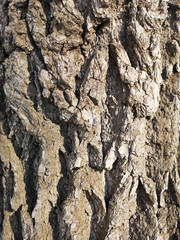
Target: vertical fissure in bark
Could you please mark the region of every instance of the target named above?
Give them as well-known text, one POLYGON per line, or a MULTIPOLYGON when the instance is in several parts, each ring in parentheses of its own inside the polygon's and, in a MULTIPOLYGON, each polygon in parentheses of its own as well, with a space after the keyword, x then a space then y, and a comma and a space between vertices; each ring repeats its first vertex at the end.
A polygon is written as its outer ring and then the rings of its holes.
POLYGON ((24 178, 26 194, 26 200, 28 207, 28 211, 30 215, 31 215, 34 208, 36 204, 37 198, 38 178, 38 170, 40 162, 40 148, 39 144, 35 139, 33 136, 30 136, 29 140, 26 144, 28 145, 29 149, 25 151, 28 151, 28 158, 23 160, 25 169, 25 173, 24 178))
POLYGON ((25 19, 27 31, 29 39, 31 43, 34 48, 35 52, 38 57, 40 62, 43 64, 43 68, 46 70, 48 70, 48 69, 44 60, 43 56, 41 52, 41 50, 37 45, 29 28, 29 23, 28 25, 27 19, 25 19))
POLYGON ((148 206, 153 206, 153 202, 152 201, 146 192, 142 183, 141 184, 141 180, 139 180, 139 182, 136 192, 137 190, 137 204, 139 207, 141 211, 145 211, 146 210, 148 206))
POLYGON ((80 100, 80 88, 82 81, 82 80, 77 74, 75 77, 76 88, 75 93, 77 99, 80 100))
POLYGON ((12 166, 10 162, 10 164, 9 169, 6 169, 5 186, 5 209, 6 211, 10 211, 11 213, 12 209, 11 204, 11 200, 13 196, 14 190, 14 183, 15 185, 14 178, 14 174, 12 170, 12 166))
POLYGON ((92 213, 90 225, 91 225, 90 238, 88 239, 93 240, 101 240, 103 239, 103 235, 102 233, 104 226, 105 214, 103 211, 103 207, 101 201, 95 194, 96 193, 91 192, 91 195, 87 190, 86 192, 86 196, 88 200, 91 207, 92 213))
POLYGON ((67 161, 65 154, 60 150, 59 151, 59 157, 61 165, 61 172, 62 176, 59 181, 57 188, 59 196, 58 195, 57 205, 59 209, 62 205, 62 204, 66 199, 68 194, 69 184, 70 184, 69 181, 69 174, 70 174, 68 170, 67 161))
POLYGON ((21 212, 22 206, 15 212, 14 212, 10 218, 10 221, 12 229, 14 236, 14 240, 23 240, 22 231, 21 216, 21 212))
POLYGON ((90 235, 89 239, 91 240, 95 239, 93 240, 97 240, 97 238, 94 228, 94 224, 93 224, 95 216, 95 209, 94 204, 88 191, 86 191, 86 196, 88 200, 91 207, 92 213, 90 224, 90 235))
POLYGON ((44 10, 44 12, 46 16, 46 31, 45 35, 47 36, 52 33, 51 24, 52 19, 51 8, 51 1, 49 0, 44 0, 42 1, 41 2, 42 6, 44 10))
POLYGON ((93 146, 89 143, 88 142, 87 149, 88 155, 89 165, 92 169, 97 170, 102 170, 103 166, 103 160, 101 156, 100 155, 98 148, 95 147, 97 146, 93 146))
POLYGON ((27 56, 28 62, 28 70, 30 75, 29 80, 30 82, 28 86, 27 92, 29 97, 34 104, 34 107, 37 112, 38 106, 38 101, 37 97, 38 93, 35 83, 35 71, 36 71, 34 66, 35 62, 34 64, 35 58, 34 60, 33 55, 31 52, 31 54, 27 56))
POLYGON ((173 181, 171 175, 169 178, 168 187, 167 194, 168 192, 170 203, 173 204, 174 204, 178 207, 179 204, 178 203, 177 195, 176 190, 175 190, 173 181))
POLYGON ((178 172, 180 176, 180 135, 179 137, 179 141, 177 155, 177 160, 178 172))
POLYGON ((3 180, 4 172, 3 167, 3 163, 0 155, 0 237, 1 239, 1 235, 3 228, 4 212, 5 208, 4 210, 4 193, 3 180))
POLYGON ((106 130, 109 128, 106 128, 103 123, 102 130, 102 134, 103 154, 104 158, 106 156, 107 152, 111 146, 113 141, 118 138, 121 132, 124 122, 126 116, 124 115, 126 106, 127 108, 129 96, 130 93, 129 88, 122 80, 120 76, 120 75, 117 62, 116 50, 114 45, 112 44, 111 44, 108 46, 109 50, 109 58, 107 74, 106 79, 106 92, 107 96, 106 103, 108 110, 109 111, 104 113, 104 118, 108 118, 108 120, 110 131, 106 130), (103 139, 108 139, 108 141, 104 141, 103 139))
POLYGON ((67 156, 72 153, 73 149, 73 143, 74 129, 72 125, 68 123, 63 123, 62 121, 61 126, 61 133, 64 138, 64 147, 66 151, 67 156))
POLYGON ((52 207, 52 208, 49 215, 49 221, 52 228, 53 236, 53 240, 56 240, 60 238, 59 226, 58 215, 57 207, 52 207))
POLYGON ((59 111, 59 110, 57 106, 52 102, 52 98, 50 95, 51 99, 47 99, 43 97, 42 93, 43 89, 39 82, 39 77, 41 69, 43 69, 43 65, 39 59, 36 53, 32 51, 30 55, 28 57, 28 68, 30 75, 30 79, 29 77, 30 82, 28 86, 28 95, 34 104, 34 107, 36 111, 39 111, 40 107, 41 108, 44 115, 44 116, 52 122, 58 125, 60 124, 59 115, 58 117, 59 111))
POLYGON ((22 153, 23 151, 22 144, 24 137, 25 133, 25 129, 22 125, 21 121, 18 116, 14 111, 11 111, 7 113, 7 122, 9 130, 8 133, 8 137, 11 141, 12 145, 13 143, 14 150, 18 158, 21 159, 22 153), (18 132, 15 132, 15 130, 11 123, 14 121, 16 122, 16 126, 18 126, 19 130, 18 132))

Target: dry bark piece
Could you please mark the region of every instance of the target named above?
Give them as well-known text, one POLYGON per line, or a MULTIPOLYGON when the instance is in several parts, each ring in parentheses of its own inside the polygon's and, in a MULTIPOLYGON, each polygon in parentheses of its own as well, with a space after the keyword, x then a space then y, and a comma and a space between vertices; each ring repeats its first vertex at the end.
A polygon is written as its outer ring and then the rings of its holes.
POLYGON ((64 0, 60 1, 30 0, 0 0, 0 174, 0 239, 40 239, 107 240, 150 239, 155 240, 180 239, 179 221, 180 209, 180 150, 179 143, 180 83, 180 29, 179 2, 175 0, 162 1, 156 0, 150 1, 64 0))

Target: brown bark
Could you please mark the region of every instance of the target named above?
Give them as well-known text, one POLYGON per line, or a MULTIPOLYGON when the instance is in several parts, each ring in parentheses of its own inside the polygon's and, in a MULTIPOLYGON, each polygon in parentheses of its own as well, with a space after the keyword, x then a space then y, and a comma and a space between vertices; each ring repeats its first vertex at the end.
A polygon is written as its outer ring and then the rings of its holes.
POLYGON ((40 239, 109 240, 148 239, 153 240, 180 239, 180 181, 179 177, 180 167, 179 135, 180 89, 180 6, 179 0, 154 0, 150 1, 130 0, 83 0, 60 0, 0 0, 0 156, 0 239, 40 239))

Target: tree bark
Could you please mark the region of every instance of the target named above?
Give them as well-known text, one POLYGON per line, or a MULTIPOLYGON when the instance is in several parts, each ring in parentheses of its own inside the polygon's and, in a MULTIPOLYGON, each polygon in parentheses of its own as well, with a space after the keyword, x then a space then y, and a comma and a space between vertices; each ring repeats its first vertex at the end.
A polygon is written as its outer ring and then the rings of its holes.
POLYGON ((180 155, 179 138, 180 86, 180 2, 176 0, 154 0, 150 1, 132 0, 28 0, 0 0, 0 156, 0 239, 69 240, 130 240, 147 239, 151 240, 180 239, 180 155))

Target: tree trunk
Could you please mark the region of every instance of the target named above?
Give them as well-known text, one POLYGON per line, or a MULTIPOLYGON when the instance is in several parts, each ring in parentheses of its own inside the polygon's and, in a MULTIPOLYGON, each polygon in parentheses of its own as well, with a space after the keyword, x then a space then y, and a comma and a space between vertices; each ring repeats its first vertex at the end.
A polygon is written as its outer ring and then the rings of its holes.
POLYGON ((153 240, 180 239, 180 160, 179 135, 180 91, 180 0, 154 0, 150 1, 132 0, 21 0, 0 0, 0 172, 0 239, 30 240, 58 240, 130 240, 153 240))

